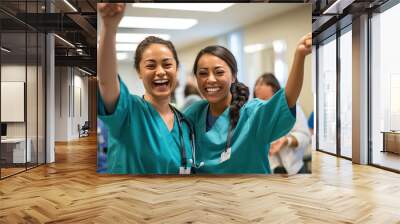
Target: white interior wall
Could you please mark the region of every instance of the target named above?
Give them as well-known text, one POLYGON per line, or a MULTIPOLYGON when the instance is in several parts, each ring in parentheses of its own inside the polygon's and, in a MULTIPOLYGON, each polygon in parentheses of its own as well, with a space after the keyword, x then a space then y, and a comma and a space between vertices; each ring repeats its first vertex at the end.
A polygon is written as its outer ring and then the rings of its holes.
MULTIPOLYGON (((300 7, 292 10, 281 15, 276 16, 251 25, 244 28, 244 37, 245 45, 249 45, 261 43, 271 47, 273 41, 278 40, 285 41, 287 49, 284 58, 287 68, 287 72, 289 72, 297 45, 301 37, 303 36, 312 30, 311 17, 311 4, 304 4, 300 7)), ((311 70, 311 58, 307 57, 305 64, 305 73, 302 91, 299 98, 299 102, 307 117, 313 109, 313 104, 311 70)), ((252 87, 255 83, 247 83, 252 87)), ((261 74, 266 71, 260 71, 261 74)))
MULTIPOLYGON (((1 80, 4 81, 12 81, 25 82, 26 84, 26 71, 28 71, 28 74, 31 74, 34 67, 32 66, 25 67, 25 65, 2 65, 1 68, 1 80)), ((10 137, 25 137, 25 122, 7 122, 7 136, 10 137)), ((7 110, 7 108, 0 108, 3 110, 7 110)))
POLYGON ((140 96, 144 94, 144 87, 142 83, 142 81, 139 77, 138 74, 134 68, 134 66, 133 62, 124 62, 119 61, 118 64, 118 73, 120 77, 124 82, 131 93, 140 96))
POLYGON ((67 121, 66 117, 69 115, 67 110, 68 106, 68 97, 65 97, 66 94, 68 94, 68 75, 63 75, 68 73, 68 67, 55 67, 55 87, 56 85, 55 92, 55 122, 56 126, 55 131, 55 141, 67 141, 67 121))
MULTIPOLYGON (((44 92, 42 82, 41 83, 43 76, 41 67, 33 66, 28 65, 28 66, 17 64, 5 64, 1 66, 2 81, 20 82, 24 82, 26 86, 26 107, 22 105, 21 111, 24 115, 26 109, 26 120, 22 122, 7 122, 7 137, 14 138, 25 138, 25 134, 29 140, 31 151, 32 161, 36 161, 36 155, 38 149, 39 151, 39 162, 43 164, 44 158, 40 155, 43 155, 44 145, 43 137, 44 133, 43 126, 44 128, 44 116, 43 112, 44 102, 44 92), (26 77, 28 81, 25 81, 26 77)), ((0 110, 12 110, 11 108, 3 107, 0 110)), ((21 93, 24 94, 23 89, 21 93)), ((2 97, 8 97, 3 95, 2 97)), ((10 113, 11 111, 6 111, 10 113)))
POLYGON ((69 67, 56 67, 56 79, 55 86, 56 84, 55 99, 55 122, 56 126, 55 141, 67 141, 79 138, 78 137, 78 124, 82 126, 86 120, 88 122, 88 84, 87 77, 82 76, 82 74, 79 70, 69 67), (81 105, 82 113, 80 115, 79 106, 81 105), (77 97, 79 89, 81 97, 77 97))

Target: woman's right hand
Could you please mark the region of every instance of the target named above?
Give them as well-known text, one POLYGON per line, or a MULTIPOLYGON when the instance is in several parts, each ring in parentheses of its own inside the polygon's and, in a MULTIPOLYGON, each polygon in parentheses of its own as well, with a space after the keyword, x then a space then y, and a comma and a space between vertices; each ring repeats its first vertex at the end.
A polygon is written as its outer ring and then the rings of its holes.
POLYGON ((118 25, 122 18, 124 14, 125 8, 125 3, 98 3, 97 5, 98 11, 101 17, 102 21, 103 28, 108 30, 109 29, 116 31, 118 27, 118 25))
POLYGON ((105 106, 106 110, 110 114, 114 112, 120 93, 120 86, 117 74, 116 44, 116 35, 119 24, 124 14, 125 7, 125 3, 97 3, 99 16, 101 17, 101 29, 97 54, 97 66, 98 76, 97 74, 99 90, 105 106))

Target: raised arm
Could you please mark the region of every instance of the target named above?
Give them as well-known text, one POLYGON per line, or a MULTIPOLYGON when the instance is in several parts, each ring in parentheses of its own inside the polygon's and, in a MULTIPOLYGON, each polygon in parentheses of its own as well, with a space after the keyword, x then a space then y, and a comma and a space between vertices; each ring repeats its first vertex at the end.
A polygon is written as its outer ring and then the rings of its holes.
POLYGON ((294 58, 293 62, 285 89, 286 96, 288 104, 290 108, 294 107, 302 89, 304 73, 304 62, 307 55, 311 53, 312 47, 312 37, 311 32, 303 37, 301 39, 297 47, 294 58))
POLYGON ((125 3, 98 3, 98 11, 101 18, 101 27, 97 57, 98 84, 101 97, 102 97, 105 107, 108 113, 113 113, 115 109, 115 106, 120 94, 119 80, 117 76, 116 47, 116 36, 118 25, 122 18, 124 13, 125 7, 125 3))

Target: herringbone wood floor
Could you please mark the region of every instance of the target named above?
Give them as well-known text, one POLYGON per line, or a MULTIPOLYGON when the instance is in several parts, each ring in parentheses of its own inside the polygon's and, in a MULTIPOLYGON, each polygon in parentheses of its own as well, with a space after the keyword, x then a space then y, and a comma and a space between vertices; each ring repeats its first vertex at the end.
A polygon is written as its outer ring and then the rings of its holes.
POLYGON ((313 175, 297 175, 292 177, 255 175, 235 176, 193 176, 189 177, 165 176, 113 176, 96 174, 96 149, 95 138, 91 137, 67 144, 56 144, 56 163, 40 167, 7 179, 0 181, 0 223, 172 223, 247 223, 251 222, 270 223, 400 223, 400 175, 368 166, 351 165, 351 162, 318 152, 313 154, 313 175))

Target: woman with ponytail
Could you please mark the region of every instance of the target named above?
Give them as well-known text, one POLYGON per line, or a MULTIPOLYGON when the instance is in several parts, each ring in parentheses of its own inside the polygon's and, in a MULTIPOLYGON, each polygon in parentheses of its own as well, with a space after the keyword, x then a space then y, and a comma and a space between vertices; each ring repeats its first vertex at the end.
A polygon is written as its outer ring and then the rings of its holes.
POLYGON ((118 75, 117 70, 116 47, 116 37, 118 25, 122 18, 126 7, 125 3, 98 3, 98 8, 101 27, 97 57, 98 69, 98 92, 97 111, 98 117, 107 128, 108 132, 107 161, 107 173, 120 174, 189 174, 192 166, 191 162, 192 154, 190 136, 190 127, 186 124, 181 124, 182 116, 170 103, 172 94, 177 84, 177 78, 179 63, 178 57, 174 46, 171 42, 154 36, 149 36, 139 43, 135 53, 135 59, 134 66, 143 84, 145 91, 143 96, 132 95, 123 81, 118 75))
POLYGON ((289 132, 295 123, 295 106, 302 87, 305 57, 311 52, 311 33, 301 39, 296 50, 294 61, 289 76, 286 88, 279 91, 268 101, 255 99, 248 102, 249 88, 237 80, 237 64, 235 58, 229 50, 221 46, 208 46, 199 52, 195 61, 193 71, 196 77, 199 89, 205 100, 197 102, 189 107, 184 113, 193 124, 196 137, 196 143, 197 149, 194 163, 197 173, 218 173, 223 174, 246 173, 261 173, 266 174, 271 173, 268 159, 269 143, 283 136, 289 132), (263 146, 268 145, 267 150, 263 146))

